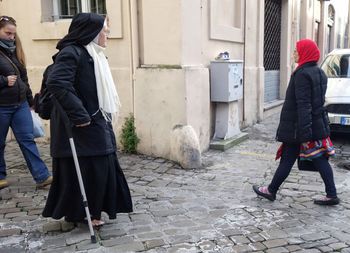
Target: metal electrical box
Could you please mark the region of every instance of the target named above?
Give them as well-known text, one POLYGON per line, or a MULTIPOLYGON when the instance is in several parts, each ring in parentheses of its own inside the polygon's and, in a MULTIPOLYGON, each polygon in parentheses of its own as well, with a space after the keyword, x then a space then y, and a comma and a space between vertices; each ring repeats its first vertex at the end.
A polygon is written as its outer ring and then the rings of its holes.
POLYGON ((222 60, 220 61, 212 61, 210 66, 211 80, 211 102, 229 102, 236 101, 243 98, 243 61, 237 60, 222 60))

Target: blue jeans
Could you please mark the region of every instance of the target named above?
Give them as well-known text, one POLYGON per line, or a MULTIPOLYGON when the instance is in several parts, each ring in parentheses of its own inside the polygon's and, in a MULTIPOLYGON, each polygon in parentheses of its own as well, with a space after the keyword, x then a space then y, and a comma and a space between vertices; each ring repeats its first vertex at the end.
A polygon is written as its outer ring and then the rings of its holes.
POLYGON ((47 167, 44 163, 40 157, 36 144, 34 140, 33 131, 33 123, 31 114, 29 106, 27 102, 25 102, 19 105, 9 106, 0 106, 0 179, 6 179, 6 166, 4 156, 6 138, 9 128, 11 128, 15 136, 24 157, 26 161, 28 167, 34 179, 38 184, 46 180, 50 175, 47 167))
MULTIPOLYGON (((276 194, 280 186, 288 176, 293 166, 299 155, 300 151, 300 144, 290 144, 284 143, 283 152, 281 158, 280 163, 268 188, 271 193, 276 194)), ((314 166, 318 168, 320 174, 325 184, 325 190, 328 198, 333 198, 337 197, 336 187, 335 186, 333 172, 327 158, 322 156, 312 160, 314 166)))

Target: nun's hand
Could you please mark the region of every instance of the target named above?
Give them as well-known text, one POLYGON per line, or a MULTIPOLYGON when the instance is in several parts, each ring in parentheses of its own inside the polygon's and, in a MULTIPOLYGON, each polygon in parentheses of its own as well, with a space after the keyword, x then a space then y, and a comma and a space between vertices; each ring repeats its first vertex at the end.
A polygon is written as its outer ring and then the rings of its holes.
POLYGON ((90 125, 91 122, 89 120, 89 122, 77 125, 75 126, 78 127, 84 127, 90 125))

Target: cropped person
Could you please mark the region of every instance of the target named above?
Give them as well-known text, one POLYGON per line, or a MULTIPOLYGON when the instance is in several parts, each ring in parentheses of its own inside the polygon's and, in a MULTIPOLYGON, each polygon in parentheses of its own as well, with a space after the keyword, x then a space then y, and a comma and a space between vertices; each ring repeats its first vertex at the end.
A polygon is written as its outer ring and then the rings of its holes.
POLYGON ((25 57, 21 43, 17 34, 17 29, 16 22, 12 17, 6 16, 1 16, 0 19, 0 189, 7 187, 9 184, 6 178, 6 165, 4 156, 6 137, 11 126, 13 132, 25 159, 27 165, 38 187, 43 187, 52 183, 52 177, 46 166, 40 157, 33 135, 33 123, 30 109, 33 105, 33 96, 28 81, 27 72, 25 64, 25 57))

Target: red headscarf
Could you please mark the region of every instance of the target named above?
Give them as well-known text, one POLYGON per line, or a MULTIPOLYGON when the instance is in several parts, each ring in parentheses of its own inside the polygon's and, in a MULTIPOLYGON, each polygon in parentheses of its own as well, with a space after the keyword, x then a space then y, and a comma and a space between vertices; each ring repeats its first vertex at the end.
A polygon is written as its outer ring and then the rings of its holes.
POLYGON ((318 47, 316 43, 313 41, 309 39, 305 39, 298 41, 296 44, 296 49, 299 55, 298 67, 299 67, 308 62, 316 62, 319 60, 320 56, 320 52, 318 47))

